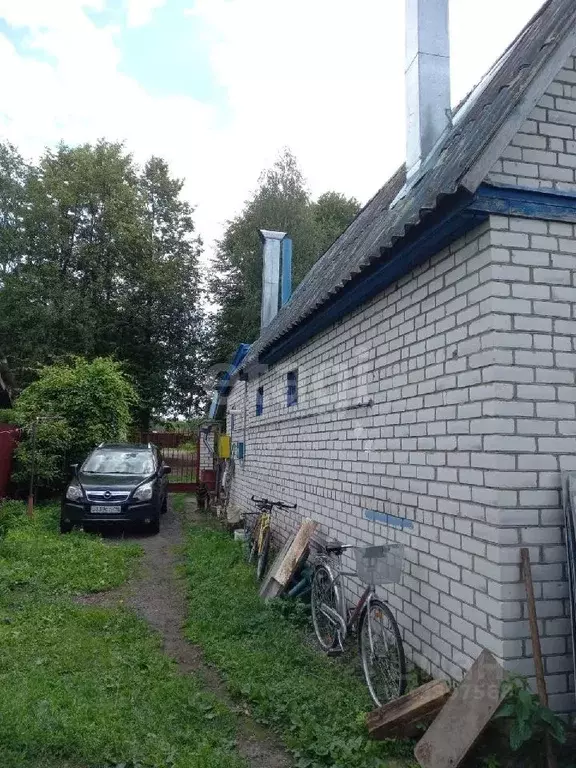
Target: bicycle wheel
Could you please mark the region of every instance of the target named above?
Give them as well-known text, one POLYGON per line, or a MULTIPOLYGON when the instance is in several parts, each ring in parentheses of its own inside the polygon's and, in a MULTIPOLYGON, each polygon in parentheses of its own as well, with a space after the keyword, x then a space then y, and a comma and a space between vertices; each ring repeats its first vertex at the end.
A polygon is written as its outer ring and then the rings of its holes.
POLYGON ((262 540, 260 550, 258 554, 257 568, 256 573, 258 582, 262 580, 266 572, 270 546, 271 532, 269 528, 265 532, 262 540))
POLYGON ((323 607, 324 606, 338 613, 340 609, 340 600, 339 589, 333 575, 328 566, 321 564, 315 570, 312 583, 311 604, 313 625, 320 646, 326 651, 331 650, 339 644, 339 628, 335 621, 329 617, 323 607))
POLYGON ((406 685, 406 668, 404 650, 398 626, 389 607, 379 599, 373 598, 361 616, 358 636, 359 642, 359 650, 366 682, 375 705, 382 706, 387 702, 400 696, 404 693, 406 685))

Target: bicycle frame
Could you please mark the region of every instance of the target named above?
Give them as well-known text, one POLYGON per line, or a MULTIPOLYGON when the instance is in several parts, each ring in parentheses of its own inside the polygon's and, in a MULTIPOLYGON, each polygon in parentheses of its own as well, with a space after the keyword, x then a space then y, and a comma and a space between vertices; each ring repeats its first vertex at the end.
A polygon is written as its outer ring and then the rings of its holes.
MULTIPOLYGON (((345 619, 346 613, 346 602, 342 588, 338 590, 339 602, 338 611, 333 610, 331 607, 323 603, 320 608, 322 613, 330 620, 337 625, 340 633, 340 643, 343 643, 354 625, 359 619, 365 607, 369 606, 371 600, 375 593, 373 585, 367 585, 354 610, 348 620, 345 619)), ((323 560, 323 565, 328 568, 333 578, 335 584, 341 584, 342 577, 354 577, 358 575, 354 572, 344 572, 338 571, 334 574, 331 566, 330 559, 327 558, 323 560)), ((371 628, 369 627, 370 644, 372 649, 373 647, 371 632, 371 628)))
POLYGON ((264 538, 267 532, 271 526, 271 511, 262 511, 259 521, 258 542, 258 554, 262 551, 264 542, 264 538))

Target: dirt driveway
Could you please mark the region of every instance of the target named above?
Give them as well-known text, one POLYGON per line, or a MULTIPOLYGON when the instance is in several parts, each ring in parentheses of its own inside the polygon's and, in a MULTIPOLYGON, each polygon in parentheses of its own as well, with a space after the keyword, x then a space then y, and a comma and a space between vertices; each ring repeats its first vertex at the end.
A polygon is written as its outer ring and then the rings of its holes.
MULTIPOLYGON (((201 649, 186 640, 183 631, 187 610, 184 578, 178 572, 178 566, 183 562, 183 523, 170 504, 168 513, 162 518, 161 533, 155 536, 125 534, 125 538, 139 543, 144 549, 142 568, 138 576, 117 592, 98 595, 82 598, 82 602, 112 605, 123 600, 125 605, 131 607, 161 635, 166 654, 177 662, 178 667, 182 674, 192 674, 198 677, 207 689, 236 713, 238 721, 238 750, 252 768, 289 768, 293 763, 290 756, 272 734, 254 722, 247 711, 241 709, 231 700, 216 670, 204 662, 201 649)), ((186 503, 185 521, 193 523, 197 519, 194 499, 186 503)), ((120 538, 118 533, 106 534, 106 539, 112 545, 120 538)))

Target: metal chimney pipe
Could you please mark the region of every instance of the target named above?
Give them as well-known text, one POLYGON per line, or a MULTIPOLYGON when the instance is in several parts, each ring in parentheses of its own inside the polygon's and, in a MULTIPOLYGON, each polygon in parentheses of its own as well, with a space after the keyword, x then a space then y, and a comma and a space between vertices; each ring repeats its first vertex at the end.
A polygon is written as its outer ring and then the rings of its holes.
POLYGON ((407 136, 407 177, 413 175, 432 150, 451 121, 449 18, 449 0, 406 0, 406 78, 407 136))
POLYGON ((266 230, 260 230, 260 236, 264 244, 263 253, 263 272, 261 318, 261 331, 269 325, 278 312, 280 297, 280 279, 281 245, 286 233, 266 230))
POLYGON ((281 285, 281 306, 283 306, 290 300, 292 292, 292 241, 290 237, 285 237, 282 242, 281 251, 281 264, 282 268, 281 285))

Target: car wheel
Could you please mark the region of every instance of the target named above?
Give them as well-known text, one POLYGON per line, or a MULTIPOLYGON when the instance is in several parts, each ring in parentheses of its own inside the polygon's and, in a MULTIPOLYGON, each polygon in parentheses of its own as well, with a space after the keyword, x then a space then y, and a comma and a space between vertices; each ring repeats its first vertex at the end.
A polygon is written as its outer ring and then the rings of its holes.
POLYGON ((60 520, 60 533, 63 534, 69 533, 71 532, 73 528, 73 524, 62 520, 60 520))
POLYGON ((168 511, 168 495, 166 494, 162 503, 161 510, 161 514, 166 514, 168 511))
POLYGON ((160 531, 160 516, 158 513, 152 520, 150 524, 148 529, 150 533, 154 535, 159 533, 160 531))

